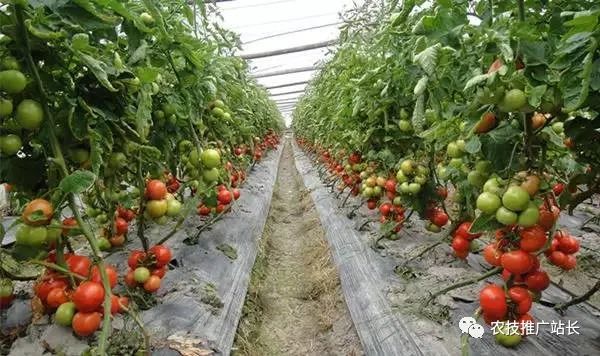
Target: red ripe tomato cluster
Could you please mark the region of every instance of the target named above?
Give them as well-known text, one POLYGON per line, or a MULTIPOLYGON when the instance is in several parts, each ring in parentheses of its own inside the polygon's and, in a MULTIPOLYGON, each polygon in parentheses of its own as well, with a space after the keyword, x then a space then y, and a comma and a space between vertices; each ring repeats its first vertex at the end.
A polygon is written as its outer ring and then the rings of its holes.
POLYGON ((489 284, 480 291, 479 300, 485 322, 489 324, 496 321, 512 321, 520 325, 521 334, 525 324, 535 321, 529 313, 534 300, 534 295, 526 288, 522 286, 512 286, 506 293, 502 286, 495 284, 489 284))
POLYGON ((470 229, 472 224, 471 222, 462 222, 452 234, 453 240, 452 238, 451 246, 455 255, 462 259, 466 259, 471 249, 471 241, 481 237, 481 234, 476 234, 470 233, 470 229))
POLYGON ((230 204, 235 200, 239 199, 241 195, 241 191, 237 188, 233 188, 229 191, 225 185, 220 185, 216 187, 216 193, 217 205, 212 207, 207 206, 206 204, 202 203, 198 205, 197 210, 198 215, 203 216, 208 216, 212 212, 220 214, 230 209, 230 204))
POLYGON ((444 226, 449 222, 449 218, 447 214, 444 209, 440 207, 435 205, 435 203, 430 203, 426 209, 425 208, 424 217, 429 220, 429 224, 426 226, 427 230, 434 232, 439 232, 443 226, 444 226))
POLYGON ((168 264, 172 258, 172 254, 169 248, 163 245, 155 245, 149 249, 147 253, 140 250, 135 250, 131 252, 128 258, 128 265, 130 268, 125 277, 125 283, 132 288, 141 288, 150 293, 156 292, 160 287, 162 278, 165 276, 168 270, 168 264))
MULTIPOLYGON (((105 290, 102 284, 100 270, 98 266, 93 265, 90 259, 84 256, 67 254, 65 260, 69 271, 80 278, 75 278, 75 285, 70 284, 70 280, 65 275, 50 271, 45 272, 41 279, 34 287, 35 294, 39 299, 47 312, 54 312, 55 322, 66 327, 71 326, 76 334, 80 336, 88 336, 92 334, 100 327, 102 316, 104 312, 103 305, 105 294, 105 290)), ((111 294, 111 314, 121 313, 128 304, 128 298, 111 294)), ((118 279, 117 269, 107 264, 104 268, 111 289, 117 285, 118 279)), ((49 257, 50 262, 55 262, 55 254, 49 257)))
POLYGON ((166 184, 167 191, 170 193, 174 193, 178 191, 180 187, 180 183, 178 179, 174 175, 169 172, 165 172, 166 184))
POLYGON ((253 156, 254 161, 260 161, 262 157, 264 151, 268 149, 272 149, 276 148, 280 141, 279 136, 274 132, 271 129, 264 137, 262 140, 258 137, 255 137, 255 145, 254 149, 253 156))
POLYGON ((550 246, 545 252, 545 254, 550 262, 551 263, 565 270, 575 269, 577 261, 574 254, 578 252, 580 247, 579 241, 564 230, 560 230, 555 233, 550 246))

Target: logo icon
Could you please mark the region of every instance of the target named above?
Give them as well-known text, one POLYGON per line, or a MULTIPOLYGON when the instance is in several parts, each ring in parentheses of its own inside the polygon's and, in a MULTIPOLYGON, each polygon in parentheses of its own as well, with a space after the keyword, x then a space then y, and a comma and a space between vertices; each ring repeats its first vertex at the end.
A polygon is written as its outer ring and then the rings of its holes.
POLYGON ((483 326, 479 325, 474 318, 470 317, 463 317, 459 322, 459 328, 462 333, 468 333, 471 337, 476 338, 482 338, 483 334, 484 334, 484 330, 483 326))

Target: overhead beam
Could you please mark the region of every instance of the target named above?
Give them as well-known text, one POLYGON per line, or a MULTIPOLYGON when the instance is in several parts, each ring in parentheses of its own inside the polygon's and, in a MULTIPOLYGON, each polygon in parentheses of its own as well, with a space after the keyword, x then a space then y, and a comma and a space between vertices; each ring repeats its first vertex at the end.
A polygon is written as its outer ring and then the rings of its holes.
POLYGON ((255 78, 261 78, 275 76, 283 75, 288 74, 304 72, 313 71, 319 69, 318 67, 314 66, 310 66, 308 67, 303 67, 287 69, 283 70, 275 71, 259 74, 252 76, 255 78))
POLYGON ((247 44, 263 40, 286 35, 297 33, 305 31, 309 31, 311 30, 343 24, 343 22, 333 22, 335 23, 331 23, 315 26, 299 29, 295 29, 297 30, 283 32, 270 35, 249 40, 243 43, 243 44, 247 44))
POLYGON ((272 94, 269 96, 273 97, 278 96, 292 94, 303 93, 306 91, 304 90, 299 90, 295 91, 285 92, 272 94))
POLYGON ((266 87, 267 90, 280 88, 292 86, 298 85, 307 84, 310 82, 308 81, 301 81, 297 82, 294 82, 285 84, 277 85, 266 87))
POLYGON ((249 54, 242 54, 240 58, 247 59, 253 59, 260 58, 269 57, 310 50, 315 49, 331 46, 339 41, 336 39, 332 40, 315 43, 299 46, 282 49, 264 52, 249 54))

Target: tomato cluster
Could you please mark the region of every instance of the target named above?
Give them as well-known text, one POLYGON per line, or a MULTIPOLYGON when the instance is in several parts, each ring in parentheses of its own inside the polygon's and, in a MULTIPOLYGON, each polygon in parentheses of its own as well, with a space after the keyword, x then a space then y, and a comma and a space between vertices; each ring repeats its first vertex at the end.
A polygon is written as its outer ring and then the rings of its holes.
MULTIPOLYGON (((88 336, 94 333, 100 326, 102 317, 104 313, 103 304, 105 297, 105 290, 102 284, 100 270, 97 265, 93 265, 90 259, 84 256, 67 253, 64 257, 69 271, 75 278, 71 279, 66 275, 56 272, 46 271, 34 287, 35 295, 41 302, 47 312, 54 312, 55 323, 66 327, 71 326, 76 334, 80 336, 88 336)), ((111 314, 123 312, 129 303, 128 298, 111 294, 111 314)), ((111 289, 117 285, 118 279, 117 269, 107 264, 104 268, 111 289)), ((51 254, 48 259, 49 262, 56 262, 56 254, 51 254)))
POLYGON ((160 223, 164 222, 169 217, 174 217, 179 215, 181 210, 182 204, 172 194, 168 192, 167 187, 163 181, 156 179, 151 179, 146 184, 145 196, 147 200, 144 212, 149 217, 160 223))
POLYGON ((155 293, 160 287, 162 278, 165 276, 168 270, 168 264, 172 258, 172 254, 170 249, 163 245, 155 245, 146 252, 139 250, 135 250, 131 252, 128 258, 128 265, 130 268, 125 277, 125 281, 126 285, 132 288, 141 288, 149 293, 155 293))
POLYGON ((23 210, 21 217, 23 223, 18 226, 16 234, 16 244, 33 251, 40 250, 46 250, 54 248, 56 242, 64 230, 68 226, 62 226, 57 220, 53 220, 54 213, 54 209, 51 203, 44 199, 34 199, 27 204, 23 210))

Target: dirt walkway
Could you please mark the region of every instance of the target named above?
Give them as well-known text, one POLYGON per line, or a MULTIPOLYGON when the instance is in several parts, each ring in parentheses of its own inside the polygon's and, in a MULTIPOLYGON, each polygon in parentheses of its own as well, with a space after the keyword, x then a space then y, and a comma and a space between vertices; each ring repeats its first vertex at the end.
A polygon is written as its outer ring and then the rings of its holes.
POLYGON ((360 344, 341 293, 337 272, 333 266, 321 226, 309 194, 305 190, 300 177, 295 167, 293 154, 288 138, 281 160, 270 213, 262 240, 262 249, 255 265, 244 309, 244 316, 240 323, 233 354, 243 355, 362 355, 360 344))

